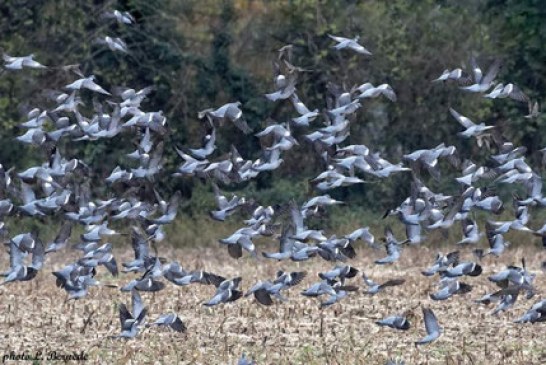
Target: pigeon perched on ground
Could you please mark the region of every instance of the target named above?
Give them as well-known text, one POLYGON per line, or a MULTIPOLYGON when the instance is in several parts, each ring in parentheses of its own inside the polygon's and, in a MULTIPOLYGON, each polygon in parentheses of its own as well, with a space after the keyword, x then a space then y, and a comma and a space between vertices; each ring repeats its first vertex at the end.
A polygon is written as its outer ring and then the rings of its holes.
POLYGON ((399 316, 392 316, 376 321, 375 323, 380 326, 386 326, 394 329, 403 330, 408 330, 410 327, 410 323, 405 317, 399 316))

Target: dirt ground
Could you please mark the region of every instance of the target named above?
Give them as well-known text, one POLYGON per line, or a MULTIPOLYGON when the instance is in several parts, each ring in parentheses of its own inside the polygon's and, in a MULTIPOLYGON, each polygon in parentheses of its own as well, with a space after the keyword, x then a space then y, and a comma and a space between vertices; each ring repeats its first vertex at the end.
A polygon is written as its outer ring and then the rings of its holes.
MULTIPOLYGON (((436 289, 437 277, 427 278, 420 274, 421 269, 433 262, 435 251, 426 247, 405 249, 401 260, 394 266, 376 266, 372 261, 385 253, 366 248, 359 249, 358 258, 349 263, 379 282, 400 277, 407 279, 404 285, 391 288, 374 296, 353 292, 339 304, 320 310, 319 301, 301 296, 300 292, 318 279, 317 273, 335 266, 319 259, 305 263, 281 262, 244 258, 238 261, 229 258, 225 249, 212 247, 204 249, 163 249, 162 256, 177 260, 187 269, 205 269, 226 277, 243 276, 242 286, 245 291, 258 280, 273 279, 277 270, 305 270, 309 273, 303 283, 287 292, 289 301, 268 307, 260 306, 251 296, 230 304, 207 309, 201 304, 213 295, 214 287, 195 284, 187 287, 177 287, 167 282, 166 289, 156 294, 141 293, 148 310, 147 320, 154 321, 160 314, 175 311, 189 328, 183 335, 166 328, 144 328, 135 340, 109 339, 120 331, 117 306, 121 302, 130 304, 130 294, 108 287, 93 287, 87 298, 67 303, 65 292, 57 287, 51 272, 76 259, 76 253, 69 250, 47 258, 44 268, 33 281, 0 286, 0 356, 22 354, 33 355, 40 350, 45 358, 53 351, 63 355, 83 352, 87 357, 87 363, 120 364, 236 364, 243 351, 259 364, 383 364, 389 359, 402 359, 408 364, 546 364, 546 347, 543 324, 516 324, 512 322, 541 297, 546 287, 540 264, 546 255, 535 249, 511 248, 499 259, 488 258, 483 261, 484 272, 480 277, 462 280, 474 287, 471 293, 439 302, 429 299, 428 294, 436 289), (489 315, 493 307, 476 304, 472 301, 497 288, 486 277, 509 264, 519 264, 522 257, 526 257, 528 268, 537 274, 535 282, 539 294, 529 300, 521 297, 513 308, 497 317, 489 315), (432 307, 444 331, 439 340, 427 346, 416 348, 413 343, 425 335, 421 306, 432 307), (408 331, 397 331, 375 325, 373 320, 404 312, 408 313, 411 327, 408 331)), ((97 276, 102 283, 122 285, 133 278, 134 274, 122 274, 115 279, 101 267, 97 276)), ((129 260, 132 256, 130 250, 115 250, 118 263, 129 260)), ((8 267, 8 258, 5 254, 0 263, 2 270, 8 267)), ((352 283, 365 287, 359 275, 352 283)), ((472 259, 468 252, 462 257, 472 259)))

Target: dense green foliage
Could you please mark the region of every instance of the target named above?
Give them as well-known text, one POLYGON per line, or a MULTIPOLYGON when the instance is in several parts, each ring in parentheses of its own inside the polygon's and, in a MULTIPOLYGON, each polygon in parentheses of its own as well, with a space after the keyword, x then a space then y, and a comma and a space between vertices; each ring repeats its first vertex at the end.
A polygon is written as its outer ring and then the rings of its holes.
MULTIPOLYGON (((464 156, 477 151, 473 142, 456 138, 459 126, 447 112, 450 105, 474 120, 499 125, 505 135, 535 151, 546 144, 542 127, 545 122, 544 116, 532 121, 525 119, 526 106, 506 100, 492 101, 463 93, 454 85, 444 86, 429 82, 447 68, 459 67, 475 54, 484 69, 497 57, 504 61, 500 80, 515 83, 534 99, 542 100, 546 83, 546 10, 541 0, 379 1, 353 1, 295 0, 285 1, 141 0, 107 1, 39 0, 5 0, 0 3, 0 46, 7 54, 20 55, 35 54, 37 59, 51 67, 47 72, 33 71, 14 74, 5 71, 0 77, 0 161, 6 166, 27 167, 41 160, 32 151, 13 141, 28 110, 34 107, 51 107, 54 102, 49 95, 73 80, 73 75, 56 66, 79 63, 84 74, 95 74, 102 85, 109 89, 119 86, 140 88, 153 84, 156 88, 142 108, 148 110, 162 110, 168 118, 173 144, 197 146, 205 132, 196 114, 200 110, 236 100, 242 101, 245 118, 256 132, 266 124, 268 119, 282 122, 294 114, 288 103, 270 103, 262 95, 272 89, 272 62, 277 56, 277 49, 289 43, 294 45, 291 63, 312 70, 299 74, 297 92, 310 108, 324 109, 328 102, 327 83, 333 82, 347 88, 369 81, 375 84, 390 83, 398 95, 398 102, 393 104, 381 99, 366 101, 351 129, 350 143, 363 143, 396 162, 405 153, 418 148, 429 148, 443 142, 456 145, 464 156), (348 36, 361 35, 362 43, 374 53, 371 58, 332 51, 328 33, 348 36), (123 57, 94 42, 97 36, 120 36, 128 45, 131 54, 123 57), (100 17, 105 9, 129 10, 138 21, 134 27, 124 27, 100 17)), ((302 198, 310 193, 307 181, 324 168, 309 146, 303 143, 287 155, 281 169, 241 188, 265 204, 277 199, 302 198)), ((407 194, 403 175, 333 192, 339 198, 346 199, 365 210, 381 210, 397 202, 407 194)), ((82 158, 97 169, 98 177, 105 177, 133 146, 123 134, 110 141, 64 145, 65 154, 82 158)), ((186 205, 188 214, 199 212, 213 201, 207 188, 192 180, 170 178, 160 182, 162 190, 181 189, 190 200, 186 205)), ((222 157, 234 143, 245 158, 258 158, 260 146, 257 139, 244 136, 237 129, 227 126, 221 130, 216 157, 222 157)), ((168 149, 167 171, 173 172, 179 162, 174 151, 168 149)), ((452 183, 432 183, 431 188, 456 188, 452 183)), ((296 137, 308 131, 295 130, 296 137)), ((86 107, 91 107, 91 100, 86 100, 86 107)))

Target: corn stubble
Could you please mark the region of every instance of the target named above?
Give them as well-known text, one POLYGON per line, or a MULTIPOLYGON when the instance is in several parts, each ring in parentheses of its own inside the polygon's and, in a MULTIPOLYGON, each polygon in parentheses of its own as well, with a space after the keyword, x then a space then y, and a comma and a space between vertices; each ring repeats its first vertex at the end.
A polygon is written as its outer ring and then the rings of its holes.
MULTIPOLYGON (((422 276, 420 272, 434 254, 434 250, 422 247, 407 249, 401 261, 393 266, 375 266, 372 261, 378 254, 364 247, 351 264, 378 280, 401 276, 406 278, 406 283, 374 296, 364 295, 362 291, 351 293, 342 302, 321 310, 317 301, 302 296, 298 293, 317 279, 316 273, 328 269, 328 263, 316 261, 305 263, 282 263, 285 270, 306 270, 309 274, 300 285, 287 293, 289 301, 268 307, 259 305, 252 296, 227 305, 209 308, 200 305, 213 294, 214 287, 197 285, 182 287, 167 285, 165 290, 155 293, 141 293, 150 311, 156 314, 171 311, 179 314, 189 329, 181 334, 165 329, 157 330, 143 329, 135 340, 113 340, 108 337, 119 332, 117 305, 127 299, 118 289, 104 287, 93 288, 85 299, 67 302, 63 291, 57 287, 47 271, 40 272, 35 280, 0 288, 0 332, 3 336, 1 350, 18 352, 53 351, 67 353, 84 351, 92 362, 119 364, 236 364, 241 352, 250 355, 260 364, 384 364, 390 358, 402 358, 409 364, 537 364, 546 360, 546 347, 543 340, 543 324, 519 325, 512 322, 538 298, 519 300, 513 309, 496 317, 490 315, 491 307, 477 305, 471 301, 495 287, 486 277, 510 263, 510 258, 526 257, 531 268, 541 277, 538 251, 533 248, 517 248, 504 258, 488 259, 485 275, 475 278, 473 292, 440 302, 429 300, 427 295, 435 290, 434 281, 422 276), (444 331, 440 339, 428 346, 416 348, 413 343, 425 334, 420 306, 427 306, 434 310, 444 331), (375 325, 373 321, 397 313, 405 313, 412 326, 408 331, 397 331, 375 325)), ((212 270, 222 267, 222 273, 228 276, 242 275, 247 281, 242 284, 245 290, 257 281, 274 275, 279 266, 276 262, 226 259, 212 247, 196 249, 190 248, 165 250, 174 259, 179 259, 185 267, 212 270)), ((99 280, 121 286, 132 278, 128 274, 115 279, 101 271, 99 280)), ((50 271, 61 266, 67 255, 49 257, 50 271)), ((131 258, 131 251, 118 251, 116 255, 123 258, 131 258)), ((536 280, 539 293, 545 289, 542 280, 536 280)), ((364 288, 360 278, 354 278, 354 283, 364 288)))

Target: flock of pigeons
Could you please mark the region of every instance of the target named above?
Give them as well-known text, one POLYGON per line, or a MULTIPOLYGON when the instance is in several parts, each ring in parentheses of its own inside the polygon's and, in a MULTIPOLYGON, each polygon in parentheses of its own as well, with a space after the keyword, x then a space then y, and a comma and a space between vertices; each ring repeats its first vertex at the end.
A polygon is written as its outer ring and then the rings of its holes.
MULTIPOLYGON (((330 197, 326 191, 364 182, 364 175, 383 180, 396 173, 412 174, 411 196, 384 215, 396 217, 406 228, 406 239, 397 239, 390 228, 386 228, 383 240, 387 256, 374 261, 378 265, 394 264, 403 255, 403 245, 417 245, 425 239, 424 232, 450 229, 457 221, 462 227, 461 246, 475 245, 474 257, 463 260, 459 251, 438 255, 422 275, 439 277, 438 290, 430 295, 431 300, 442 300, 470 292, 473 286, 464 282, 482 274, 481 259, 487 255, 501 256, 508 244, 503 237, 510 230, 522 231, 546 238, 546 225, 536 231, 528 227, 530 209, 546 206, 546 199, 542 194, 542 178, 525 161, 526 148, 507 141, 496 127, 474 122, 452 109, 448 110, 463 129, 459 134, 462 138, 475 138, 481 148, 491 151, 490 166, 482 166, 461 157, 455 147, 443 144, 404 155, 402 162, 392 163, 364 145, 346 144, 355 115, 368 98, 384 97, 393 102, 397 97, 391 86, 365 83, 348 91, 331 84, 329 89, 331 96, 324 111, 310 110, 298 96, 296 88, 298 73, 307 71, 291 63, 291 46, 285 46, 279 52, 273 91, 265 95, 271 102, 291 102, 295 117, 285 123, 271 124, 255 135, 262 144, 262 156, 255 160, 245 159, 233 145, 226 158, 212 160, 216 148, 216 134, 223 125, 231 123, 245 134, 253 132, 244 119, 241 102, 233 102, 197 113, 207 132, 202 146, 191 148, 173 146, 183 162, 174 175, 207 178, 213 186, 217 208, 209 213, 212 219, 223 222, 236 212, 250 213, 242 228, 219 241, 231 257, 238 259, 245 254, 264 259, 302 261, 318 257, 338 264, 329 271, 318 273, 319 281, 300 293, 305 296, 326 298, 319 305, 327 308, 360 289, 353 279, 362 276, 366 294, 375 295, 389 287, 404 284, 405 279, 393 278, 379 284, 344 262, 357 256, 355 246, 359 240, 377 249, 381 248, 367 226, 341 236, 326 236, 324 231, 309 228, 306 223, 309 218, 320 215, 330 206, 344 203, 330 197), (302 143, 310 143, 327 168, 312 181, 318 194, 302 204, 291 201, 272 206, 261 206, 252 199, 224 195, 217 184, 235 184, 255 178, 261 173, 278 169, 283 163, 282 155, 302 143), (460 175, 456 179, 463 190, 459 197, 432 192, 419 178, 426 172, 436 179, 441 177, 440 160, 444 160, 460 175), (526 188, 526 195, 513 197, 514 220, 498 221, 492 218, 504 211, 505 205, 492 187, 496 184, 516 184, 526 188), (259 253, 253 241, 259 237, 272 237, 279 240, 279 251, 259 253), (482 233, 473 215, 476 210, 487 211, 490 216, 482 233), (291 132, 292 128, 304 130, 318 124, 317 119, 323 124, 297 139, 291 132), (490 245, 485 249, 476 247, 484 235, 490 245)), ((130 338, 137 336, 148 313, 138 292, 157 292, 165 287, 164 279, 178 286, 197 284, 215 286, 215 294, 202 305, 215 306, 252 295, 258 303, 266 306, 287 301, 283 293, 302 282, 308 273, 279 271, 274 279, 257 282, 245 294, 241 288, 242 277, 228 278, 209 272, 185 269, 176 261, 169 261, 159 255, 157 244, 165 239, 164 226, 175 221, 181 197, 179 191, 165 201, 153 187, 152 180, 163 171, 163 154, 169 132, 166 118, 161 112, 142 111, 140 105, 154 88, 138 90, 117 88, 112 94, 96 82, 94 75, 84 76, 75 65, 61 67, 80 76, 56 94, 52 107, 32 109, 22 127, 25 131, 16 141, 47 151, 50 160, 21 172, 0 168, 0 215, 2 222, 9 216, 54 216, 63 221, 58 234, 52 242, 43 243, 37 231, 18 234, 8 240, 10 264, 2 284, 32 280, 43 267, 47 257, 63 250, 70 240, 73 225, 80 224, 85 228, 74 248, 81 251, 79 259, 54 272, 57 286, 66 292, 69 299, 83 299, 91 287, 101 284, 94 278, 101 265, 115 277, 120 273, 110 243, 103 243, 110 235, 127 235, 108 227, 111 221, 121 220, 130 224, 134 260, 122 263, 122 272, 138 274, 120 290, 131 292, 132 302, 131 312, 124 303, 118 306, 122 333, 113 337, 130 338), (139 140, 135 151, 127 154, 134 166, 117 166, 105 179, 111 194, 118 185, 129 188, 104 200, 94 195, 88 180, 94 170, 82 160, 65 158, 57 146, 61 139, 77 142, 113 138, 123 133, 136 135, 139 140), (84 99, 92 97, 93 109, 85 108, 84 99)), ((434 82, 456 83, 464 91, 491 98, 509 98, 529 104, 529 119, 539 116, 538 103, 533 103, 516 85, 496 83, 501 63, 495 61, 484 76, 473 58, 471 70, 446 70, 434 82)), ((522 267, 510 266, 488 278, 500 288, 476 301, 484 304, 497 303, 493 315, 509 309, 523 292, 529 298, 535 295, 533 282, 536 276, 528 271, 523 260, 522 267)), ((427 336, 414 343, 421 346, 436 340, 443 332, 431 308, 422 308, 427 336)), ((46 69, 33 56, 19 57, 4 55, 5 70, 46 69)), ((331 35, 336 50, 370 56, 370 52, 355 40, 331 35)), ((546 299, 535 303, 516 323, 546 321, 546 299)), ((182 333, 187 327, 175 313, 166 313, 146 326, 167 326, 182 333)), ((395 315, 376 321, 377 325, 402 330, 410 329, 410 323, 404 315, 395 315)), ((120 38, 105 37, 100 41, 116 52, 131 52, 120 38)), ((136 20, 128 13, 115 11, 104 16, 130 26, 136 20)), ((251 360, 243 355, 238 364, 252 364, 251 360)))

